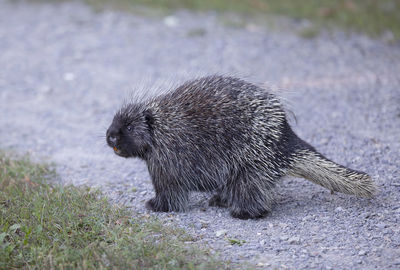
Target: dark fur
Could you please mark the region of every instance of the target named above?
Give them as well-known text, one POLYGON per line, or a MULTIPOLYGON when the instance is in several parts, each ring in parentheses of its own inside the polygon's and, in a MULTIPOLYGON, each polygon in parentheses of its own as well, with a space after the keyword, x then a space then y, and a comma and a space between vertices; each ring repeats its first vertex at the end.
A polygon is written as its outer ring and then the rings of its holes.
MULTIPOLYGON (((333 177, 320 182, 318 177, 325 177, 325 174, 316 174, 325 161, 330 167, 323 171, 335 176, 335 170, 332 164, 338 165, 318 154, 318 165, 308 163, 318 153, 309 145, 296 136, 287 122, 283 109, 275 96, 252 84, 236 78, 217 76, 210 76, 187 82, 173 91, 147 101, 126 105, 116 114, 107 134, 107 142, 112 147, 116 147, 116 154, 125 157, 138 157, 146 161, 155 191, 156 196, 147 202, 146 206, 155 211, 184 211, 191 191, 206 191, 216 193, 210 201, 210 206, 229 206, 232 216, 243 219, 260 217, 270 211, 273 200, 272 188, 281 177, 288 174, 304 177, 333 190, 359 195, 358 193, 341 189, 342 184, 353 186, 344 180, 336 185, 327 186, 325 182, 330 183, 337 180, 333 177), (303 173, 309 166, 313 172, 303 173)), ((370 178, 364 174, 341 167, 359 177, 370 178)), ((373 188, 368 187, 370 192, 366 196, 373 194, 373 188)))

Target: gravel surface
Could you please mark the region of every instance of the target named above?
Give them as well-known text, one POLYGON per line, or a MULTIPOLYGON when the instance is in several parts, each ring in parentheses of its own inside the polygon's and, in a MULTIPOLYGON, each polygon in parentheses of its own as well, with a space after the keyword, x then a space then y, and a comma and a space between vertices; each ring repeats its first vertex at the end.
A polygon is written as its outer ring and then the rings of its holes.
POLYGON ((400 152, 400 47, 358 35, 324 33, 314 40, 303 39, 293 32, 270 29, 249 24, 242 28, 227 27, 215 13, 197 14, 182 11, 166 17, 145 17, 113 11, 97 13, 81 3, 37 4, 0 0, 0 148, 32 153, 34 158, 55 163, 62 182, 100 187, 116 202, 126 205, 139 212, 146 212, 143 203, 154 195, 145 163, 138 160, 118 158, 106 145, 104 135, 114 113, 131 92, 146 91, 154 81, 164 88, 195 76, 211 73, 239 74, 255 82, 268 83, 279 92, 288 108, 295 112, 297 121, 292 120, 295 131, 328 157, 342 164, 371 174, 381 189, 376 199, 368 200, 330 192, 303 179, 288 178, 277 188, 278 202, 272 213, 263 219, 244 221, 231 218, 227 210, 207 207, 208 194, 193 194, 189 211, 182 213, 154 214, 164 221, 182 227, 229 260, 253 263, 266 268, 272 267, 298 269, 400 269, 400 152))

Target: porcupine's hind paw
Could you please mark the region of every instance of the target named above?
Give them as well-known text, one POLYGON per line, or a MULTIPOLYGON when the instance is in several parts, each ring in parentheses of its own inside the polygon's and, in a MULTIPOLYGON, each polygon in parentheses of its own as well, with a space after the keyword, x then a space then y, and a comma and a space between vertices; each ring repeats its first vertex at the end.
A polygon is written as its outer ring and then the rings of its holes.
POLYGON ((227 200, 222 199, 222 198, 219 194, 215 194, 209 201, 209 206, 216 207, 221 207, 225 208, 229 206, 228 205, 227 200))
POLYGON ((256 219, 264 217, 268 212, 269 211, 265 211, 257 213, 252 213, 244 209, 234 209, 236 210, 231 210, 230 213, 232 217, 241 219, 245 220, 250 219, 256 219))

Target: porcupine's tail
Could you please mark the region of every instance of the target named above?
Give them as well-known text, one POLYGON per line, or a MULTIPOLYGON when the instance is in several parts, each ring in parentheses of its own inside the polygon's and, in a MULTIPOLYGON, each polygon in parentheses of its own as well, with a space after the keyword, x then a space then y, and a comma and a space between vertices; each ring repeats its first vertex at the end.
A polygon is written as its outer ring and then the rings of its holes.
POLYGON ((371 177, 366 173, 350 169, 340 165, 328 159, 318 152, 311 146, 304 142, 304 147, 296 151, 292 158, 292 165, 288 173, 290 175, 307 179, 314 183, 322 186, 332 191, 334 191, 349 194, 361 197, 371 198, 376 194, 377 188, 371 177))

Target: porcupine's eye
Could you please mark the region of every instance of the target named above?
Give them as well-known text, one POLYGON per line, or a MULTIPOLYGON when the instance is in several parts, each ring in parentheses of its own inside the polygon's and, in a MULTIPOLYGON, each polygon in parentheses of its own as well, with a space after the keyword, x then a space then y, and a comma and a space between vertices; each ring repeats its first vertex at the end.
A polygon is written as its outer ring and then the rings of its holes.
POLYGON ((131 132, 133 130, 133 126, 130 124, 126 126, 127 131, 131 132))

